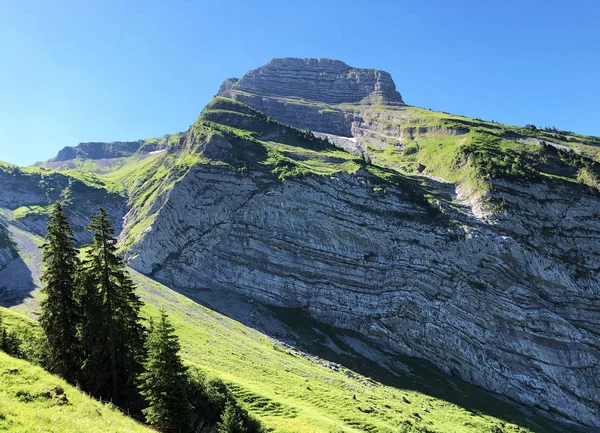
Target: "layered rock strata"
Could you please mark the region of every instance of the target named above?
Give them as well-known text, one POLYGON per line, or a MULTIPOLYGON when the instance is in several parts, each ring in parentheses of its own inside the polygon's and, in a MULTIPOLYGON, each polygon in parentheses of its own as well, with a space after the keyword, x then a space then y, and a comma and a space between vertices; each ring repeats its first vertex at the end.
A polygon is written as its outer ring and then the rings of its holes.
POLYGON ((445 371, 526 404, 587 425, 598 425, 600 373, 600 292, 597 272, 600 234, 597 216, 600 204, 586 196, 573 197, 572 191, 549 191, 539 186, 505 192, 508 199, 519 204, 528 195, 535 196, 540 205, 522 207, 525 214, 505 218, 496 226, 477 219, 468 208, 438 215, 398 187, 377 184, 369 174, 314 177, 276 182, 262 175, 240 176, 227 169, 199 165, 175 186, 148 234, 127 254, 131 266, 177 287, 237 291, 270 304, 303 308, 322 321, 344 328, 358 330, 391 349, 428 359, 445 371), (561 231, 574 232, 586 248, 577 250, 586 264, 588 275, 577 275, 575 264, 560 259, 577 239, 560 240, 561 231), (552 236, 543 235, 543 228, 553 224, 552 236))

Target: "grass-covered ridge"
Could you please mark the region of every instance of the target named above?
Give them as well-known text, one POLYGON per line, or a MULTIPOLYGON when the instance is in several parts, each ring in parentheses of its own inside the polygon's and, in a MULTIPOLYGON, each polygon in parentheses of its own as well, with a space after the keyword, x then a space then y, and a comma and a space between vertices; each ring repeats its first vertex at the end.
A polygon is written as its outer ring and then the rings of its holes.
POLYGON ((538 128, 532 125, 518 127, 411 107, 378 106, 358 109, 368 132, 361 138, 374 163, 392 167, 403 172, 428 174, 459 184, 467 184, 484 192, 489 189, 489 183, 499 179, 522 183, 554 181, 585 185, 596 189, 600 187, 600 138, 580 135, 554 128, 538 128))
POLYGON ((315 137, 312 132, 285 125, 242 103, 231 99, 217 97, 204 109, 199 119, 192 127, 192 131, 196 137, 208 138, 208 143, 214 134, 233 144, 232 150, 222 159, 234 168, 243 172, 248 169, 254 169, 273 174, 281 180, 287 177, 312 174, 319 175, 328 175, 338 172, 346 172, 353 173, 360 167, 362 162, 354 156, 336 147, 328 140, 315 137))

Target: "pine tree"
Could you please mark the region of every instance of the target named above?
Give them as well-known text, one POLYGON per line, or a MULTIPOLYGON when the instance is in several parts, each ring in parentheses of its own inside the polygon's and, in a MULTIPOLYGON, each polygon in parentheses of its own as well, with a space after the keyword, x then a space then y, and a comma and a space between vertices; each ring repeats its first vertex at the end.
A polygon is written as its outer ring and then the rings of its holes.
POLYGON ((88 228, 94 232, 92 244, 86 247, 79 282, 81 289, 80 297, 83 313, 81 336, 85 356, 82 381, 85 389, 97 397, 109 400, 118 405, 124 405, 138 398, 136 379, 142 368, 143 355, 144 329, 140 322, 139 313, 142 302, 135 293, 135 285, 128 275, 124 261, 117 255, 114 231, 110 225, 105 211, 100 208, 100 213, 93 218, 88 228))
POLYGON ((247 433, 247 429, 244 424, 239 408, 235 404, 230 401, 226 403, 225 409, 221 417, 221 422, 218 423, 218 433, 247 433))
POLYGON ((10 353, 11 349, 10 340, 10 336, 7 329, 6 328, 3 323, 2 313, 0 311, 0 351, 2 351, 6 353, 10 353))
POLYGON ((41 279, 44 284, 42 291, 44 297, 41 302, 41 313, 39 317, 39 323, 46 337, 48 345, 45 349, 45 366, 48 370, 61 376, 72 383, 77 381, 82 362, 81 347, 77 333, 77 328, 80 318, 80 313, 76 299, 76 289, 74 280, 79 265, 78 252, 74 245, 75 240, 71 229, 59 202, 57 202, 47 228, 45 242, 42 246, 43 254, 43 274, 41 279))
POLYGON ((157 427, 160 431, 178 433, 191 432, 191 408, 187 399, 188 389, 188 383, 187 370, 178 354, 180 347, 178 338, 174 333, 174 329, 163 310, 157 325, 151 324, 151 329, 146 342, 147 358, 145 364, 145 372, 140 375, 140 390, 148 405, 143 411, 147 422, 157 427))

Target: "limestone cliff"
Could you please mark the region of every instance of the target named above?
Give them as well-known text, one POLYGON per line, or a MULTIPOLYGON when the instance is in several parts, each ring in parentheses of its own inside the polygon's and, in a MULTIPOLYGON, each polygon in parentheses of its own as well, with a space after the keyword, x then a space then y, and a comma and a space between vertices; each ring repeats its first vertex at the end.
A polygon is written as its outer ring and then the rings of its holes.
POLYGON ((371 69, 363 69, 353 68, 340 61, 327 59, 312 59, 280 58, 272 60, 265 65, 255 70, 250 71, 239 80, 229 79, 221 87, 220 92, 221 96, 230 96, 231 91, 265 95, 273 97, 290 97, 310 101, 316 101, 332 104, 349 103, 353 104, 360 103, 403 103, 401 96, 397 91, 391 76, 387 72, 371 69))
MULTIPOLYGON (((112 204, 115 221, 125 214, 120 238, 122 251, 131 266, 177 288, 234 291, 272 305, 302 308, 323 322, 362 333, 389 350, 427 359, 444 371, 554 416, 587 426, 600 427, 600 175, 598 138, 553 130, 536 131, 405 106, 389 74, 380 71, 354 69, 341 62, 324 59, 276 59, 240 78, 224 81, 217 99, 207 106, 196 123, 150 162, 128 172, 125 184, 127 198, 107 194, 101 198, 84 191, 75 198, 86 214, 99 201, 112 204)), ((24 206, 42 206, 66 187, 63 180, 49 190, 44 175, 23 183, 0 173, 0 207, 17 213, 28 229, 39 231, 34 223, 23 220, 24 206)))
POLYGON ((597 425, 600 348, 598 273, 577 279, 569 265, 552 256, 571 249, 576 238, 554 244, 541 234, 542 228, 551 220, 557 235, 562 230, 581 233, 586 248, 576 250, 596 269, 600 230, 597 217, 600 204, 588 197, 570 197, 572 190, 550 191, 541 185, 513 191, 512 201, 535 195, 542 202, 537 209, 527 209, 529 232, 525 231, 517 213, 497 227, 475 218, 467 207, 439 217, 394 185, 382 185, 367 175, 347 175, 276 182, 262 176, 240 176, 228 169, 198 167, 174 188, 150 232, 128 253, 131 266, 178 287, 235 290, 274 305, 301 307, 323 321, 368 335, 394 350, 430 360, 444 370, 516 400, 589 425, 597 425), (384 193, 373 190, 384 187, 384 193))
POLYGON ((80 143, 76 146, 66 146, 58 152, 57 156, 43 163, 37 164, 52 169, 59 168, 66 169, 81 168, 72 160, 110 160, 127 157, 136 154, 141 154, 159 151, 165 149, 171 145, 179 142, 183 134, 168 134, 158 138, 146 139, 124 142, 119 141, 115 142, 96 142, 80 143))
MULTIPOLYGON (((575 176, 588 169, 593 180, 598 168, 590 157, 572 158, 549 133, 524 146, 527 131, 391 105, 374 109, 366 105, 347 106, 329 102, 360 102, 373 91, 330 93, 331 84, 312 83, 317 67, 345 75, 346 66, 337 62, 283 59, 272 62, 240 79, 225 82, 220 93, 246 103, 283 122, 328 133, 335 142, 345 136, 347 146, 367 162, 357 170, 339 170, 323 176, 318 171, 281 180, 262 167, 285 157, 274 157, 270 144, 279 138, 265 133, 242 135, 234 131, 250 128, 249 111, 239 115, 246 123, 232 123, 231 108, 219 110, 223 132, 237 127, 217 140, 220 151, 208 157, 220 163, 195 165, 169 192, 152 224, 126 254, 131 266, 177 287, 234 290, 270 304, 303 308, 324 322, 362 332, 390 349, 430 360, 443 370, 554 416, 600 428, 600 219, 600 202, 596 181, 567 182, 556 176, 575 176), (269 158, 253 167, 232 162, 238 152, 263 141, 269 158), (377 167, 413 172, 417 177, 395 177, 377 167), (517 150, 505 150, 504 158, 496 159, 496 146, 502 144, 517 150), (484 179, 483 184, 473 183, 472 175, 484 179)), ((287 170, 297 174, 313 156, 292 151, 298 163, 287 170)), ((199 142, 198 149, 209 150, 210 139, 197 134, 186 139, 199 142)))
POLYGON ((2 222, 0 222, 0 271, 5 268, 7 264, 11 262, 18 254, 11 239, 8 231, 2 222))

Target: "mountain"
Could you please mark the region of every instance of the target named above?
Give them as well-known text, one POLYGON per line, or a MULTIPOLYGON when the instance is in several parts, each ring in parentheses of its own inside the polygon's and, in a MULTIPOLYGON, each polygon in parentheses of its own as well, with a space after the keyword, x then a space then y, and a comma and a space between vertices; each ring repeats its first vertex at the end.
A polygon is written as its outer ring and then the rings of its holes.
POLYGON ((599 139, 553 128, 518 127, 406 106, 390 75, 382 71, 352 68, 342 62, 325 59, 276 59, 242 77, 224 81, 218 94, 186 132, 140 142, 80 145, 37 167, 18 169, 6 166, 0 172, 0 209, 13 237, 21 230, 42 235, 49 204, 63 195, 72 198, 72 220, 78 232, 98 204, 108 207, 120 233, 121 250, 132 268, 184 293, 234 293, 265 305, 299 311, 328 326, 357 333, 382 350, 427 360, 445 372, 558 419, 600 428, 600 250, 599 139))

